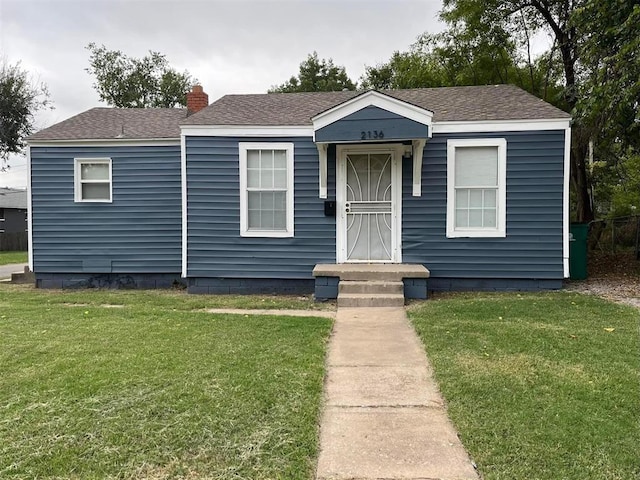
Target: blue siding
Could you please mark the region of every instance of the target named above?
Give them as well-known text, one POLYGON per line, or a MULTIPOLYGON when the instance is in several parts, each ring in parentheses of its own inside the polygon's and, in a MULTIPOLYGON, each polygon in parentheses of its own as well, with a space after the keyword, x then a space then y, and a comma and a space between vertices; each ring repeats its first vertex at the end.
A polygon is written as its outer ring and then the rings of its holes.
MULTIPOLYGON (((188 277, 215 278, 269 278, 312 279, 312 268, 319 262, 335 262, 335 217, 324 217, 324 200, 318 197, 318 151, 311 138, 251 138, 187 137, 188 225, 188 277), (240 142, 294 142, 295 225, 293 238, 248 238, 240 236, 239 185, 239 153, 238 144, 240 142)), ((328 198, 335 198, 335 147, 329 151, 328 198)))
POLYGON ((383 141, 405 140, 419 138, 426 138, 428 134, 427 126, 375 106, 368 106, 316 131, 315 136, 317 142, 354 142, 378 140, 383 141), (382 131, 384 138, 377 138, 382 131), (366 139, 362 138, 364 132, 366 139))
POLYGON ((107 147, 31 147, 34 269, 35 273, 113 273, 132 274, 136 273, 179 274, 181 267, 181 208, 180 146, 107 147), (113 203, 74 203, 74 159, 78 157, 108 157, 112 158, 113 203))
MULTIPOLYGON (((422 263, 431 271, 430 288, 452 288, 463 283, 470 288, 485 281, 503 282, 513 280, 559 281, 563 277, 562 226, 564 131, 452 135, 437 134, 428 141, 424 152, 422 197, 411 197, 411 160, 403 161, 403 260, 408 263, 422 263), (446 239, 446 139, 483 137, 507 138, 507 238, 446 239)), ((94 280, 104 285, 120 278, 109 275, 130 275, 136 285, 146 278, 141 274, 178 275, 181 265, 181 221, 180 146, 131 147, 31 147, 33 211, 34 269, 43 281, 56 284, 55 274, 65 274, 66 283, 79 285, 94 280), (75 157, 110 157, 113 161, 113 203, 74 203, 74 161, 75 157)), ((324 216, 324 200, 318 197, 318 152, 311 138, 274 138, 267 141, 295 143, 295 238, 242 238, 239 233, 239 141, 265 142, 264 138, 187 137, 186 144, 188 160, 188 274, 191 288, 230 288, 232 279, 254 279, 240 287, 273 288, 259 279, 305 280, 292 288, 310 289, 314 264, 335 262, 335 217, 324 216), (198 279, 219 279, 219 284, 198 284, 198 279)), ((336 199, 335 145, 330 145, 328 158, 328 199, 336 199)), ((153 282, 171 281, 172 276, 158 277, 153 282)))
POLYGON ((436 134, 428 141, 424 152, 422 176, 422 197, 411 197, 411 161, 405 161, 403 167, 403 261, 407 263, 422 263, 431 271, 431 278, 563 279, 563 259, 562 240, 564 131, 543 131, 536 132, 452 135, 436 134), (480 138, 484 137, 507 138, 507 199, 506 238, 446 238, 446 184, 447 138, 480 138))
POLYGON ((226 278, 192 278, 188 280, 188 293, 201 294, 276 294, 305 295, 314 292, 314 280, 308 279, 293 279, 271 278, 262 279, 250 278, 241 279, 237 278, 232 279, 226 278))

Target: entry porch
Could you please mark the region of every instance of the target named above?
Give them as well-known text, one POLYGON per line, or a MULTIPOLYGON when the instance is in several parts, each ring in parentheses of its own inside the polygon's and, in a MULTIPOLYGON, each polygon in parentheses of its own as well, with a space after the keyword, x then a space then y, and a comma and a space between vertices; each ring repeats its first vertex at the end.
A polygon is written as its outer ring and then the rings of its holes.
POLYGON ((342 263, 340 264, 317 264, 313 270, 313 275, 315 279, 315 300, 337 299, 342 306, 390 306, 394 304, 403 304, 405 298, 416 299, 427 299, 427 282, 431 272, 422 264, 382 264, 342 263))

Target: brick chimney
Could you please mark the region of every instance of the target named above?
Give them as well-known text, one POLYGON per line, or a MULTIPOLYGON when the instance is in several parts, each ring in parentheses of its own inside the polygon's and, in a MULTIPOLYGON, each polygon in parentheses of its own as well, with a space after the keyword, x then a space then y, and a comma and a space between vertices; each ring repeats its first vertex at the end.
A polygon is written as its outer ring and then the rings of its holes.
POLYGON ((203 87, 199 85, 193 85, 191 92, 187 93, 187 104, 188 114, 190 115, 199 111, 208 106, 208 95, 203 91, 203 87))

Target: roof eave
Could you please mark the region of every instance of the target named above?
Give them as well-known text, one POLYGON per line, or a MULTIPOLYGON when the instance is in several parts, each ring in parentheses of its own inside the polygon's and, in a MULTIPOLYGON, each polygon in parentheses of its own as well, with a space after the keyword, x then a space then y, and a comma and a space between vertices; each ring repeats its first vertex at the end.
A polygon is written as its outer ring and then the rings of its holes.
POLYGON ((164 137, 162 138, 103 138, 89 139, 85 138, 69 139, 58 139, 54 138, 48 139, 28 139, 26 143, 30 146, 72 146, 76 145, 89 146, 118 145, 116 146, 143 145, 180 145, 180 137, 164 137))
POLYGON ((313 137, 313 127, 309 125, 223 125, 219 124, 215 125, 197 125, 181 125, 181 134, 184 136, 202 136, 225 137, 283 137, 287 136, 296 137, 313 137))
POLYGON ((460 121, 434 121, 433 126, 433 134, 446 133, 469 133, 523 131, 534 131, 565 130, 570 127, 571 118, 563 118, 522 119, 488 120, 460 121))

